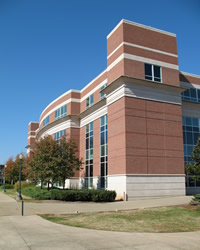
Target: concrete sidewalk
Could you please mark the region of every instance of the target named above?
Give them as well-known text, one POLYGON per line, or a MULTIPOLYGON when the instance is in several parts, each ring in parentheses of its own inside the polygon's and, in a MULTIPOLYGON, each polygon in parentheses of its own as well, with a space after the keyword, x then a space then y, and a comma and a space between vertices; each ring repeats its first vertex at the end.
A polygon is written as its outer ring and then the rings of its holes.
POLYGON ((123 202, 103 203, 69 202, 62 202, 48 201, 40 203, 25 203, 25 216, 20 216, 20 207, 21 203, 14 200, 3 193, 0 193, 0 250, 11 250, 15 249, 22 250, 38 250, 42 249, 47 250, 58 250, 70 249, 81 250, 92 249, 96 250, 109 249, 127 250, 142 249, 154 250, 158 249, 167 250, 174 249, 191 250, 199 250, 200 242, 200 231, 196 232, 182 233, 131 233, 115 232, 95 230, 84 229, 55 224, 45 220, 34 214, 44 214, 48 213, 57 214, 61 214, 74 213, 75 211, 86 212, 123 210, 150 207, 165 206, 183 204, 188 204, 192 197, 173 197, 123 202))
MULTIPOLYGON (((192 197, 188 196, 180 196, 178 197, 174 197, 158 198, 141 200, 129 201, 126 202, 122 201, 107 203, 82 202, 71 202, 49 201, 44 201, 40 203, 36 203, 26 202, 24 204, 24 215, 48 214, 71 214, 77 212, 75 211, 82 212, 95 212, 106 211, 125 210, 141 208, 146 208, 163 206, 167 206, 183 204, 188 204, 191 200, 192 197)), ((20 215, 21 211, 21 203, 16 201, 5 194, 0 192, 0 216, 7 216, 20 215)))
POLYGON ((35 215, 31 216, 26 216, 22 217, 18 216, 8 216, 0 217, 0 250, 11 250, 15 249, 20 250, 58 250, 71 249, 76 250, 95 249, 131 250, 137 249, 146 250, 144 249, 153 250, 170 250, 174 249, 191 250, 199 250, 200 242, 200 232, 180 233, 131 233, 115 232, 95 230, 84 229, 60 225, 47 221, 35 215))

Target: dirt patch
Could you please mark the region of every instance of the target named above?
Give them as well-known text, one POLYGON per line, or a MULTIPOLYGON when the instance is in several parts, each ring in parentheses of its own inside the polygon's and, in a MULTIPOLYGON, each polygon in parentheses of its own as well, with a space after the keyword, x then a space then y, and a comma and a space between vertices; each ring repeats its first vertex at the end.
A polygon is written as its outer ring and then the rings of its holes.
POLYGON ((182 208, 195 211, 199 206, 200 208, 200 206, 196 205, 186 204, 183 204, 179 205, 175 205, 170 207, 182 208))

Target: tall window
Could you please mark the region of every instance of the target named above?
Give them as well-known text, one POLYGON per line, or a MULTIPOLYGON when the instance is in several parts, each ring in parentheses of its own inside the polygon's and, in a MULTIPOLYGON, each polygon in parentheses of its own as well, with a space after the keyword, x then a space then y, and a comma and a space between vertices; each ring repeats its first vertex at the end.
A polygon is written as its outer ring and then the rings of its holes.
POLYGON ((64 105, 55 111, 55 120, 59 119, 67 115, 67 105, 66 104, 64 105))
POLYGON ((94 102, 94 95, 93 94, 89 96, 86 100, 86 109, 92 106, 94 102))
POLYGON ((145 79, 148 80, 159 82, 161 82, 161 70, 160 66, 159 66, 148 64, 143 65, 145 66, 145 79))
MULTIPOLYGON (((107 87, 107 83, 105 84, 102 86, 101 85, 100 91, 107 87)), ((105 95, 104 93, 100 93, 100 99, 102 99, 106 96, 105 95)))
POLYGON ((47 116, 43 121, 43 127, 44 127, 49 124, 49 116, 47 116))
POLYGON ((194 147, 197 143, 198 138, 200 135, 200 119, 198 118, 187 117, 183 116, 183 132, 184 150, 184 158, 185 164, 192 162, 191 155, 194 147))
POLYGON ((86 125, 85 129, 86 137, 85 155, 85 187, 88 188, 92 188, 93 186, 93 122, 90 122, 92 123, 86 125))
POLYGON ((61 140, 62 136, 66 135, 66 129, 55 133, 54 134, 54 139, 57 141, 59 141, 60 138, 61 140))
POLYGON ((107 115, 105 115, 100 118, 100 172, 101 178, 100 185, 101 183, 101 188, 107 188, 107 174, 108 162, 107 158, 108 152, 107 146, 108 142, 107 143, 108 138, 107 131, 107 115))

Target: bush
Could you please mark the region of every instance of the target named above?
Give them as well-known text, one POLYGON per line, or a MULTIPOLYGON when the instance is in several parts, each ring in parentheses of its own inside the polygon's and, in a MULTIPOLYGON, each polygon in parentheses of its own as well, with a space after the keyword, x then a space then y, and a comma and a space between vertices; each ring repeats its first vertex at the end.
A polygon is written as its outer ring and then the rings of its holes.
POLYGON ((49 191, 45 188, 41 189, 40 187, 32 186, 28 185, 28 186, 22 188, 22 194, 39 200, 50 200, 50 199, 54 200, 71 201, 84 201, 105 202, 112 202, 114 201, 116 196, 116 192, 114 191, 100 190, 93 190, 95 189, 89 190, 70 190, 54 189, 49 191))
POLYGON ((23 188, 22 190, 22 194, 33 198, 35 199, 42 200, 50 200, 51 198, 51 191, 49 191, 46 189, 41 189, 40 187, 32 186, 29 185, 29 186, 23 188))
MULTIPOLYGON (((12 184, 5 184, 5 190, 6 189, 14 189, 14 185, 12 184)), ((4 187, 4 185, 2 183, 1 189, 3 189, 4 187)))
POLYGON ((52 190, 51 193, 51 198, 55 200, 72 201, 85 201, 104 202, 110 202, 114 201, 116 196, 116 192, 115 191, 99 190, 52 190))
POLYGON ((193 199, 195 201, 196 201, 200 202, 200 194, 196 194, 193 199))
MULTIPOLYGON (((22 181, 21 184, 21 189, 22 189, 28 186, 32 186, 32 184, 25 181, 22 181)), ((15 183, 14 187, 17 192, 19 189, 19 182, 18 182, 16 183, 15 183)))
POLYGON ((92 195, 92 201, 97 202, 110 202, 114 201, 116 196, 116 192, 115 191, 99 190, 95 190, 95 191, 92 195))

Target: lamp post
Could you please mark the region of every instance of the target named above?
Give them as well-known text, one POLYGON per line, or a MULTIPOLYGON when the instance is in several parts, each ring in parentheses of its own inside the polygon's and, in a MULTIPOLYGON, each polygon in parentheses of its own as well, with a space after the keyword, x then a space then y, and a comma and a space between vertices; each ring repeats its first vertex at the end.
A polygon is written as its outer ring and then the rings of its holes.
POLYGON ((6 169, 7 165, 5 165, 4 168, 4 183, 3 192, 6 192, 5 183, 6 173, 6 169))
POLYGON ((21 153, 19 156, 20 161, 19 176, 19 189, 17 197, 17 200, 22 200, 21 191, 21 168, 23 156, 21 153))

